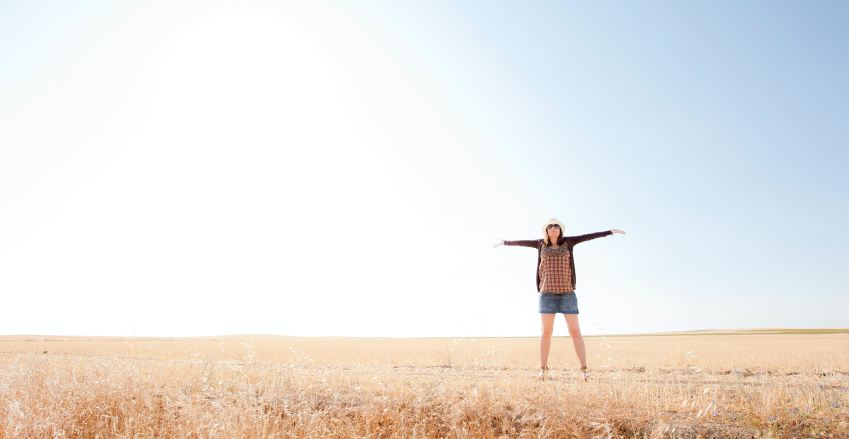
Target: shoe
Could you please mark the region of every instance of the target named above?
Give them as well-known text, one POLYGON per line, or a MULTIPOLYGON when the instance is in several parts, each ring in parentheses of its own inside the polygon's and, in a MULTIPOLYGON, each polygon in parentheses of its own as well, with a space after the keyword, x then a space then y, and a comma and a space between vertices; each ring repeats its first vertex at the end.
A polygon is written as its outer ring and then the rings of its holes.
POLYGON ((587 367, 583 367, 580 369, 581 373, 581 377, 584 382, 586 382, 588 379, 588 374, 587 367))
POLYGON ((547 366, 543 366, 540 370, 538 377, 539 381, 544 381, 548 379, 549 378, 548 373, 549 369, 547 366))

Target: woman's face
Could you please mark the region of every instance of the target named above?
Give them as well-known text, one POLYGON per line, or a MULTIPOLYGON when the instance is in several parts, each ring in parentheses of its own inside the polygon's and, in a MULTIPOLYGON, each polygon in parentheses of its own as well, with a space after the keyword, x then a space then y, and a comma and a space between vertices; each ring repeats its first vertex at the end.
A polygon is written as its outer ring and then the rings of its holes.
POLYGON ((547 226, 546 231, 550 241, 556 240, 560 235, 561 230, 560 229, 559 225, 555 224, 554 224, 547 226))

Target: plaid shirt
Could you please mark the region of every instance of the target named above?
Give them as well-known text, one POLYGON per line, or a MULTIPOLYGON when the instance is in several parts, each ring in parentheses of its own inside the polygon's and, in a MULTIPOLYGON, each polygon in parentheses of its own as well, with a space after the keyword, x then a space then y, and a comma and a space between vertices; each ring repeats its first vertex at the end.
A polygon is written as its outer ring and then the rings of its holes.
POLYGON ((572 283, 572 273, 569 261, 571 252, 567 246, 560 246, 556 248, 550 247, 543 247, 541 251, 541 262, 539 266, 539 276, 541 280, 540 290, 544 293, 567 293, 574 292, 574 287, 572 283))
MULTIPOLYGON (((569 251, 568 258, 569 271, 571 279, 571 287, 573 291, 576 286, 576 274, 573 255, 573 250, 574 246, 582 242, 611 235, 611 231, 600 232, 577 236, 568 236, 561 238, 559 245, 567 247, 569 251)), ((504 245, 509 246, 521 246, 535 248, 538 250, 538 260, 536 280, 537 291, 542 291, 542 278, 541 274, 543 243, 542 239, 530 240, 504 241, 504 245)))

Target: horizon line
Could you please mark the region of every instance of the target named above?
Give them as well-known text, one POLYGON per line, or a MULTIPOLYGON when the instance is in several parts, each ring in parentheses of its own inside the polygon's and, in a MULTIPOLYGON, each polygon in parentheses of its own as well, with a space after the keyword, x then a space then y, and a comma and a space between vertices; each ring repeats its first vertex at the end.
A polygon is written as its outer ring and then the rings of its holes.
MULTIPOLYGON (((44 334, 2 334, 0 338, 16 338, 27 337, 50 338, 81 338, 126 339, 185 339, 269 337, 315 339, 463 339, 482 338, 486 339, 537 338, 539 335, 493 336, 480 335, 476 336, 355 336, 333 335, 296 335, 253 333, 237 334, 198 335, 186 336, 151 336, 119 335, 66 335, 44 334)), ((625 333, 595 334, 583 335, 583 337, 613 337, 648 336, 703 335, 742 335, 765 334, 834 334, 849 333, 849 328, 715 328, 706 329, 625 333)), ((570 337, 567 335, 556 335, 553 337, 570 337)))

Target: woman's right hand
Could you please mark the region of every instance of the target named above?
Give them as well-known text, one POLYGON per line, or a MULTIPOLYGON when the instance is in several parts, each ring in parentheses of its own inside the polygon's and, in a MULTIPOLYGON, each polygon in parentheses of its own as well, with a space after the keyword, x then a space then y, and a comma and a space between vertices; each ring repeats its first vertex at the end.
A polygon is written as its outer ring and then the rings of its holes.
POLYGON ((498 248, 496 247, 500 246, 504 244, 504 241, 502 240, 500 241, 499 241, 494 244, 494 248, 498 248))

